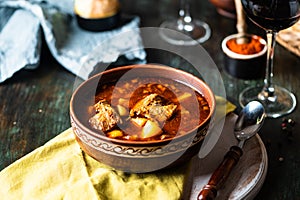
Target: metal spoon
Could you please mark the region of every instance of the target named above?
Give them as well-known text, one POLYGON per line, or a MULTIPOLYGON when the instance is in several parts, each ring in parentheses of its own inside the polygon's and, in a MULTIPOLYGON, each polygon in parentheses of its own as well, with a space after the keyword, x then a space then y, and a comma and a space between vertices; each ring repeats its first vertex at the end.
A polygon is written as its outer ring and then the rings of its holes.
POLYGON ((208 182, 203 188, 199 194, 197 200, 207 200, 214 199, 217 195, 218 189, 222 186, 229 175, 234 166, 236 165, 243 153, 242 150, 245 141, 255 135, 262 126, 266 115, 264 108, 260 102, 256 101, 250 102, 243 108, 238 117, 235 124, 234 131, 235 136, 239 141, 238 146, 232 146, 224 157, 223 161, 214 172, 208 182))

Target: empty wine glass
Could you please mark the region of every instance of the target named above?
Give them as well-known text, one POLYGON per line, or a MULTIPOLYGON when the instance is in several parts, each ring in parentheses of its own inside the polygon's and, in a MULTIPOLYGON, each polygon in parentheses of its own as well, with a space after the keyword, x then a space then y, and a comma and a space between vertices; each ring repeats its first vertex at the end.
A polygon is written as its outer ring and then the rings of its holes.
POLYGON ((300 16, 300 0, 241 0, 244 10, 249 18, 257 25, 265 30, 267 35, 267 58, 266 73, 263 87, 253 87, 247 88, 239 95, 239 101, 242 106, 246 105, 249 101, 258 100, 263 103, 268 117, 276 118, 292 112, 296 105, 296 99, 293 93, 282 87, 278 86, 273 83, 273 65, 274 49, 276 41, 276 36, 278 32, 291 26, 299 20, 300 16))
POLYGON ((178 19, 171 20, 163 22, 160 26, 161 27, 160 34, 164 40, 172 44, 177 45, 194 45, 198 43, 202 43, 209 39, 211 34, 211 30, 208 24, 202 21, 192 18, 190 14, 190 7, 189 0, 180 0, 180 6, 178 19), (172 30, 174 31, 169 31, 168 29, 172 30))

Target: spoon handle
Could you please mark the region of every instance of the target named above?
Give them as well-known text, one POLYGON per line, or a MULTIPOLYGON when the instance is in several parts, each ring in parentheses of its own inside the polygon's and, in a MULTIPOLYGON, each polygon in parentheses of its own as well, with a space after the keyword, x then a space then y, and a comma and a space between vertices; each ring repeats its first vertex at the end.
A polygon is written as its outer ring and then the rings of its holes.
POLYGON ((210 200, 214 199, 217 195, 217 193, 218 189, 222 186, 232 170, 239 160, 243 153, 241 148, 237 146, 232 146, 228 152, 226 154, 222 162, 214 172, 211 177, 207 184, 205 185, 198 195, 197 200, 210 200))
POLYGON ((246 23, 245 13, 244 13, 242 5, 241 0, 235 0, 235 4, 237 16, 237 22, 236 26, 238 33, 246 33, 247 26, 246 23))

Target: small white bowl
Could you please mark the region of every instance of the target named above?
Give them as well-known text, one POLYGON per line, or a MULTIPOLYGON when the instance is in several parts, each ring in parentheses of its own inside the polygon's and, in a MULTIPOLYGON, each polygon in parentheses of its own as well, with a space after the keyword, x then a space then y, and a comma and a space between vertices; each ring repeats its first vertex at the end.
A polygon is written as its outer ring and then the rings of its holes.
POLYGON ((264 77, 265 75, 266 57, 267 48, 266 41, 262 38, 260 36, 249 34, 232 34, 234 35, 230 35, 223 39, 221 46, 224 54, 224 68, 226 72, 234 77, 242 79, 259 79, 264 77), (241 37, 244 36, 257 39, 264 47, 261 51, 253 54, 241 54, 233 51, 228 48, 227 43, 229 40, 241 37))

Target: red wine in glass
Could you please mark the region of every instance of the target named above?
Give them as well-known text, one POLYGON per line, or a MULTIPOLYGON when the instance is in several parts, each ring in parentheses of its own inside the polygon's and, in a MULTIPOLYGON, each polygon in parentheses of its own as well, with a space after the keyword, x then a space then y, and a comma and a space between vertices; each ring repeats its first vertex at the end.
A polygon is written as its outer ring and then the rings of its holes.
POLYGON ((250 19, 257 25, 265 30, 267 34, 267 41, 268 47, 267 58, 266 73, 263 87, 253 87, 247 88, 239 95, 239 101, 242 106, 246 105, 249 101, 258 100, 263 103, 268 117, 276 118, 292 112, 296 105, 296 99, 294 95, 284 88, 273 84, 273 65, 274 49, 276 41, 276 36, 278 32, 291 26, 299 20, 300 16, 300 0, 241 0, 245 12, 250 19))
POLYGON ((268 30, 272 30, 277 32, 281 30, 285 29, 291 26, 296 23, 299 19, 300 15, 299 8, 299 0, 266 0, 242 0, 243 5, 245 11, 250 19, 259 26, 264 29, 268 30))

